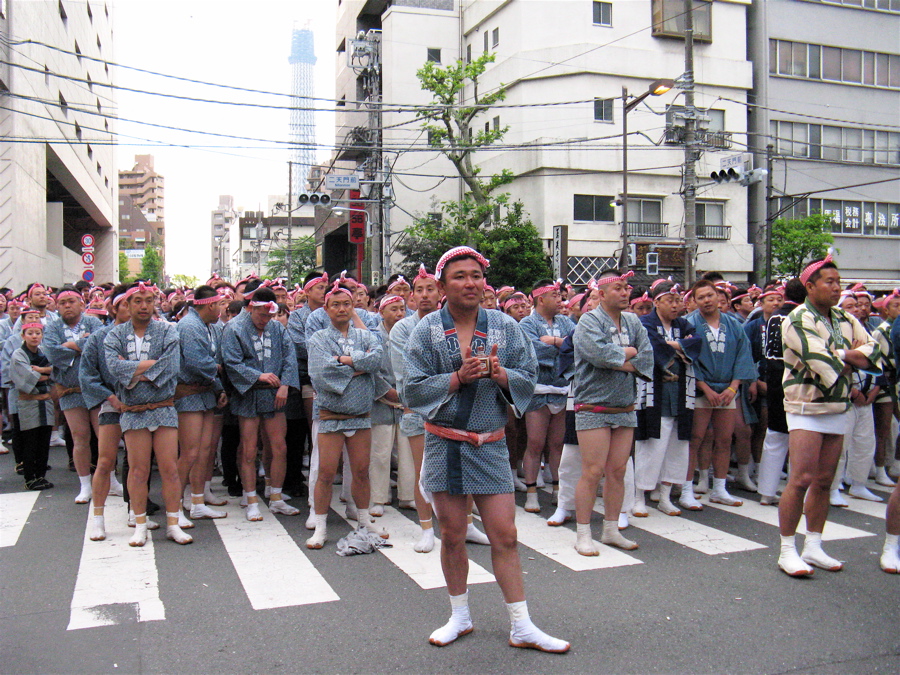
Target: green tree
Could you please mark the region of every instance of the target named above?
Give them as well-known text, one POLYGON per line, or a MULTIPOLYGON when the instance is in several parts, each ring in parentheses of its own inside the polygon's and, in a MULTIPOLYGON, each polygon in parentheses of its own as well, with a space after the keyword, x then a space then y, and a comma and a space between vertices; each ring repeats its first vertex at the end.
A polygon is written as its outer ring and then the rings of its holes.
POLYGON ((159 248, 154 244, 148 244, 145 249, 139 278, 158 284, 162 283, 163 271, 163 263, 162 258, 159 253, 159 248))
MULTIPOLYGON (((512 182, 513 176, 509 169, 485 179, 480 177, 481 169, 473 165, 473 154, 502 140, 509 127, 495 128, 492 124, 472 130, 475 118, 488 112, 492 105, 505 100, 506 92, 502 85, 488 94, 479 94, 479 79, 488 64, 495 60, 495 54, 487 52, 468 63, 460 60, 445 67, 428 60, 416 74, 423 90, 432 94, 431 104, 417 112, 417 117, 423 120, 422 128, 427 132, 429 145, 447 157, 467 186, 468 190, 456 213, 456 222, 472 231, 490 222, 497 205, 505 203, 505 199, 491 197, 497 189, 512 182), (463 106, 459 105, 460 96, 467 87, 472 91, 471 103, 463 106)), ((472 244, 471 233, 467 243, 472 244)))
POLYGON ((124 251, 120 250, 118 254, 119 268, 120 269, 119 276, 121 283, 126 284, 134 281, 129 272, 129 259, 124 251))
POLYGON ((495 287, 508 284, 520 288, 528 288, 537 280, 550 277, 552 273, 549 257, 545 251, 537 230, 528 217, 521 202, 514 202, 504 209, 501 218, 489 226, 474 231, 450 218, 448 224, 444 225, 430 218, 419 219, 407 232, 405 238, 398 248, 405 256, 404 273, 411 278, 415 275, 420 262, 433 269, 441 255, 450 248, 461 245, 472 245, 490 260, 491 265, 487 273, 489 283, 495 287))
POLYGON ((195 288, 200 285, 200 280, 194 275, 176 274, 171 276, 171 285, 184 288, 195 288))
MULTIPOLYGON (((316 268, 316 246, 314 237, 310 236, 292 240, 290 249, 291 253, 290 267, 291 277, 288 281, 290 285, 301 283, 306 274, 316 268)), ((288 249, 286 241, 283 246, 270 250, 267 261, 267 275, 271 277, 282 277, 287 279, 287 255, 288 249)))
POLYGON ((831 233, 832 217, 820 214, 813 214, 798 220, 777 219, 772 226, 772 251, 774 274, 783 277, 796 277, 811 260, 822 258, 827 254, 828 247, 835 241, 831 233))

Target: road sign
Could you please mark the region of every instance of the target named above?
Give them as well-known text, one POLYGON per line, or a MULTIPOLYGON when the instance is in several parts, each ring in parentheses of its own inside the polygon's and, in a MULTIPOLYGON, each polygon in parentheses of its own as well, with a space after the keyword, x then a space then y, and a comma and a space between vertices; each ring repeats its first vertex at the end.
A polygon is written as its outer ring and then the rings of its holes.
POLYGON ((82 247, 88 248, 92 248, 95 244, 95 239, 93 235, 89 234, 84 234, 81 239, 82 247))
POLYGON ((94 262, 94 253, 87 251, 82 254, 82 261, 85 266, 92 266, 94 262))
POLYGON ((94 271, 89 269, 87 269, 83 272, 82 276, 83 280, 90 282, 94 280, 95 276, 94 271))
MULTIPOLYGON (((365 243, 366 237, 366 215, 364 203, 351 201, 349 204, 348 235, 348 239, 350 243, 361 244, 365 243)), ((352 200, 361 198, 358 190, 352 190, 350 194, 350 199, 352 200)))
POLYGON ((327 175, 325 179, 326 188, 330 190, 360 190, 360 183, 358 175, 327 175))
POLYGON ((732 168, 739 169, 743 168, 745 160, 743 154, 738 154, 720 158, 720 169, 725 170, 732 168))

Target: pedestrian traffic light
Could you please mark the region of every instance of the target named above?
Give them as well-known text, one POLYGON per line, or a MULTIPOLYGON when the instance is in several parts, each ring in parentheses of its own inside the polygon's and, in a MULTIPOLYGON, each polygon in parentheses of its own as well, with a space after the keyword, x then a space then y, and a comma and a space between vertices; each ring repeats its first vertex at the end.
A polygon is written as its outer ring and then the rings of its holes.
POLYGON ((313 192, 309 193, 302 193, 298 195, 298 204, 301 206, 308 204, 325 206, 331 202, 331 197, 326 193, 313 192))
POLYGON ((648 252, 646 255, 645 268, 646 274, 650 276, 657 276, 659 273, 659 252, 648 252))

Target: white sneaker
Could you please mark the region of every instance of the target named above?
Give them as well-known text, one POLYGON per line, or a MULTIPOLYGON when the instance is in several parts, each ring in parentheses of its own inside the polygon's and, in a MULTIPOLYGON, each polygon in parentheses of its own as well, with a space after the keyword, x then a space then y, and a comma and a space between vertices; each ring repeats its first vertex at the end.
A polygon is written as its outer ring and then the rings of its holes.
POLYGON ((848 489, 849 495, 857 499, 875 502, 882 502, 883 499, 870 491, 865 485, 855 484, 848 489))

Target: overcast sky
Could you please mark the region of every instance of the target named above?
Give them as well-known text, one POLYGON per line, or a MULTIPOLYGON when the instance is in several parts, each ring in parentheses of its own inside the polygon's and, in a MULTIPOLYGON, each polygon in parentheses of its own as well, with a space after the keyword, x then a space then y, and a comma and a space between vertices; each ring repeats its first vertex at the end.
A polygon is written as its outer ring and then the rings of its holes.
MULTIPOLYGON (((234 195, 236 208, 265 211, 268 194, 287 194, 287 148, 254 140, 236 140, 156 128, 140 122, 275 141, 289 140, 289 111, 184 101, 153 95, 120 91, 118 97, 120 146, 117 161, 119 169, 131 169, 135 154, 154 154, 156 171, 164 175, 168 274, 191 274, 205 281, 210 272, 210 212, 217 207, 219 195, 234 195), (162 147, 159 143, 176 144, 186 147, 162 147)), ((291 85, 289 59, 292 27, 309 27, 315 32, 315 52, 318 59, 315 69, 316 97, 334 98, 335 25, 336 0, 241 0, 118 0, 114 1, 115 61, 120 64, 207 82, 289 94, 291 85)), ((187 83, 119 68, 116 82, 121 86, 147 91, 225 101, 283 106, 291 103, 287 97, 261 95, 187 83)), ((334 116, 328 112, 316 113, 317 143, 330 147, 334 140, 334 116)), ((325 147, 317 152, 317 161, 324 161, 331 155, 325 147)))

